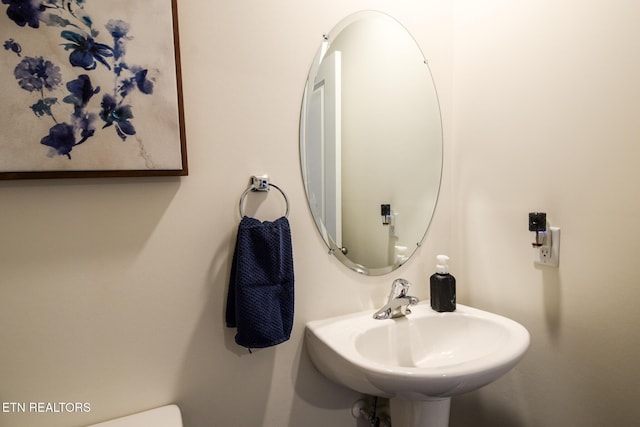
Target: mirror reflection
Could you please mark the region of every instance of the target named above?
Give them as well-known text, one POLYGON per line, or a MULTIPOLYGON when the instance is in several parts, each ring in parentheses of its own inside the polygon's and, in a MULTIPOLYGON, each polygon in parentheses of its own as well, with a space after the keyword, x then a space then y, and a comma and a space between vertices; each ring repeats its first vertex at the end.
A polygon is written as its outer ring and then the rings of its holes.
POLYGON ((437 94, 427 63, 415 41, 405 28, 390 16, 374 11, 364 11, 347 17, 325 36, 312 65, 305 89, 301 115, 300 138, 301 168, 309 206, 317 227, 331 251, 347 266, 363 274, 377 275, 389 272, 406 262, 421 243, 431 220, 437 201, 442 169, 442 128, 437 94))

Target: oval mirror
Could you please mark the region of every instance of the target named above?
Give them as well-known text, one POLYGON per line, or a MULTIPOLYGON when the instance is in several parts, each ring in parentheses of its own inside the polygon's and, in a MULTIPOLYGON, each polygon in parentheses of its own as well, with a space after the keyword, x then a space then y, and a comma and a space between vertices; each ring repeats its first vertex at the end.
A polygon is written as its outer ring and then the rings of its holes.
POLYGON ((420 245, 433 216, 440 187, 442 167, 442 126, 437 94, 429 68, 419 47, 407 30, 396 20, 381 12, 363 11, 354 14, 341 21, 323 40, 312 65, 305 88, 301 114, 300 137, 301 169, 309 207, 317 227, 330 250, 348 267, 363 274, 376 275, 388 273, 406 262, 420 245))

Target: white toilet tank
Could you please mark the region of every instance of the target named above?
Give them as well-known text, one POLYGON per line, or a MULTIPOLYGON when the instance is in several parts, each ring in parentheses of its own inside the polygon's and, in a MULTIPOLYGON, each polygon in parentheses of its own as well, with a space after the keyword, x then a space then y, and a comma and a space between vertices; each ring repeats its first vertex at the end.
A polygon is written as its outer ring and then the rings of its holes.
POLYGON ((183 427, 180 410, 177 405, 169 405, 158 408, 112 420, 88 426, 86 427, 183 427))

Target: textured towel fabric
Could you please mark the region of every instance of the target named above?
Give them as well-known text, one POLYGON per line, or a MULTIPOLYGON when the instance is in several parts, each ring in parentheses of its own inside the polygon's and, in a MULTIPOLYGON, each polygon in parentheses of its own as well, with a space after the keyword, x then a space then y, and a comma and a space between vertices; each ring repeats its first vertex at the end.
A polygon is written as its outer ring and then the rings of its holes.
POLYGON ((264 222, 245 216, 240 222, 232 264, 226 310, 226 323, 228 327, 238 327, 235 340, 238 345, 251 349, 273 346, 288 340, 292 329, 294 312, 294 278, 292 248, 289 222, 284 216, 273 222, 264 222))

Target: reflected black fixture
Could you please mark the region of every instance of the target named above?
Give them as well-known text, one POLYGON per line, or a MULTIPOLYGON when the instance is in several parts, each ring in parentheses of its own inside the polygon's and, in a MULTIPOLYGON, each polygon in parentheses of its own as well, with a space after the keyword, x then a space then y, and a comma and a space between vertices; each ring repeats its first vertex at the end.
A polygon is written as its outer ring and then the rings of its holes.
POLYGON ((539 247, 543 246, 547 232, 546 213, 542 212, 530 212, 529 215, 529 231, 535 232, 535 242, 531 243, 533 247, 539 247))
POLYGON ((381 208, 382 224, 385 225, 389 225, 391 220, 391 209, 390 204, 381 204, 381 208))

